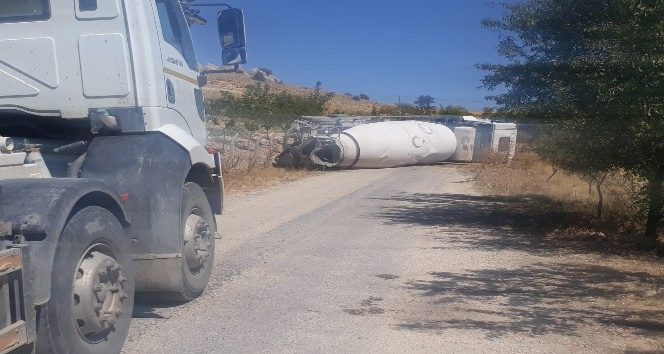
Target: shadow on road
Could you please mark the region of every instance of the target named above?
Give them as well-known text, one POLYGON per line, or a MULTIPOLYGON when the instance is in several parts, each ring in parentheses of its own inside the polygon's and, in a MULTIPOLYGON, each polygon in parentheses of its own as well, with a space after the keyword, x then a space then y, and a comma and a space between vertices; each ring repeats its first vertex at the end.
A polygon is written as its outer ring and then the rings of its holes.
POLYGON ((581 327, 601 325, 613 330, 617 327, 628 329, 631 334, 649 336, 661 336, 664 332, 664 310, 654 311, 650 309, 617 309, 607 307, 605 301, 622 297, 642 297, 643 289, 633 285, 645 280, 652 280, 649 273, 619 271, 613 268, 570 263, 540 264, 508 270, 483 269, 462 273, 451 273, 441 272, 431 273, 434 279, 430 281, 412 281, 405 284, 406 288, 426 297, 432 297, 435 304, 454 304, 455 309, 464 309, 449 315, 436 316, 436 320, 404 323, 398 327, 408 330, 427 330, 442 331, 447 329, 480 330, 488 331, 488 337, 499 337, 516 333, 531 335, 555 334, 577 336, 582 332, 581 327), (477 304, 492 304, 485 307, 477 304))
POLYGON ((451 225, 471 227, 492 226, 506 226, 524 228, 537 228, 553 225, 562 219, 563 213, 556 211, 554 207, 542 208, 542 205, 548 205, 557 206, 556 202, 548 197, 535 195, 529 196, 500 196, 457 194, 429 194, 418 193, 414 194, 400 194, 384 199, 401 204, 385 208, 380 215, 396 223, 405 223, 427 225, 451 225), (403 203, 407 203, 406 208, 403 208, 403 203))
POLYGON ((183 304, 180 303, 153 298, 149 293, 137 293, 134 305, 134 309, 132 314, 132 318, 164 319, 168 318, 163 316, 159 312, 160 309, 165 309, 179 306, 183 304))
POLYGON ((650 273, 625 271, 610 264, 598 265, 589 262, 564 260, 560 255, 573 254, 607 253, 591 243, 547 238, 546 234, 562 223, 568 217, 554 201, 542 196, 511 197, 456 194, 401 194, 383 200, 383 209, 373 216, 389 224, 400 225, 415 225, 435 228, 426 237, 440 240, 440 246, 433 249, 468 249, 495 252, 514 250, 530 253, 551 260, 512 269, 475 269, 457 273, 439 271, 423 275, 423 280, 414 280, 404 283, 404 287, 410 292, 429 299, 441 311, 407 316, 398 329, 405 330, 441 332, 452 329, 485 331, 487 337, 501 337, 513 334, 538 335, 550 334, 581 336, 590 328, 602 328, 607 331, 606 336, 619 335, 623 333, 654 338, 664 336, 664 309, 660 306, 644 306, 631 300, 641 299, 648 290, 664 284, 664 277, 654 276, 650 273), (623 299, 630 304, 622 308, 623 299))
POLYGON ((568 240, 545 239, 545 235, 566 222, 572 215, 563 212, 559 203, 545 196, 497 196, 454 194, 401 194, 388 199, 382 199, 388 204, 378 214, 373 216, 392 224, 431 226, 445 227, 445 241, 457 248, 465 248, 495 250, 516 249, 540 254, 545 254, 555 249, 580 251, 595 251, 598 245, 593 243, 568 240))

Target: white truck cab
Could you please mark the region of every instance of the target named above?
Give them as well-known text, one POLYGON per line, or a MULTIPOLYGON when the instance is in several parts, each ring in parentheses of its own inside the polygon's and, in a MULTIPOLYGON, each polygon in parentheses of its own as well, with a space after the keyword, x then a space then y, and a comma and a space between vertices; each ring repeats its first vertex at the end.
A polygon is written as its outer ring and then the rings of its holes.
MULTIPOLYGON (((188 301, 203 293, 213 265, 215 237, 218 231, 214 215, 223 212, 223 187, 220 155, 206 146, 205 107, 201 87, 206 80, 199 70, 189 25, 206 23, 197 10, 193 0, 0 0, 0 354, 31 346, 41 353, 119 353, 129 329, 135 291, 176 301, 188 301)), ((218 25, 224 65, 237 65, 246 62, 243 13, 225 4, 219 4, 218 25)))

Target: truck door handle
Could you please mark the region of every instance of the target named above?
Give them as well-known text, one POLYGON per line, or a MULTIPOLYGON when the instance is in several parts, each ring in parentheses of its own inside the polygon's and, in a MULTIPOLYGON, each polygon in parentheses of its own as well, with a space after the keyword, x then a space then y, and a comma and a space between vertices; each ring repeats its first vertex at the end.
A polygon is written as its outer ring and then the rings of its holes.
POLYGON ((174 104, 175 102, 175 92, 173 84, 171 80, 167 78, 166 82, 167 98, 169 103, 174 104))

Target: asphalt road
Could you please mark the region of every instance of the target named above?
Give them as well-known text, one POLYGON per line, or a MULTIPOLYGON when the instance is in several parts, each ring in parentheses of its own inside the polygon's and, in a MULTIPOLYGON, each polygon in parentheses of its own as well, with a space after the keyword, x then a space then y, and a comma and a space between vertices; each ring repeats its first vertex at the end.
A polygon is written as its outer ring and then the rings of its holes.
POLYGON ((331 172, 268 190, 232 198, 219 222, 224 239, 218 241, 215 270, 209 289, 200 299, 187 304, 169 307, 142 301, 137 306, 124 353, 576 353, 652 353, 664 351, 663 314, 618 307, 623 296, 644 291, 645 275, 612 268, 606 257, 554 247, 533 236, 527 218, 506 208, 528 201, 482 196, 474 192, 467 171, 455 164, 392 169, 331 172))

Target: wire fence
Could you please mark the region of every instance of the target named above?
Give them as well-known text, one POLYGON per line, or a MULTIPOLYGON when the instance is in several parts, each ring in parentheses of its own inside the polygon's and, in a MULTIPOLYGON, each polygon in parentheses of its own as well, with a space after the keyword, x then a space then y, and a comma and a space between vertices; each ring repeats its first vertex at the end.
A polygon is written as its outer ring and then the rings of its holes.
POLYGON ((208 137, 208 146, 216 148, 221 152, 222 158, 222 168, 227 171, 267 167, 272 165, 274 158, 283 150, 283 133, 253 133, 236 131, 228 129, 220 130, 210 129, 208 137))

